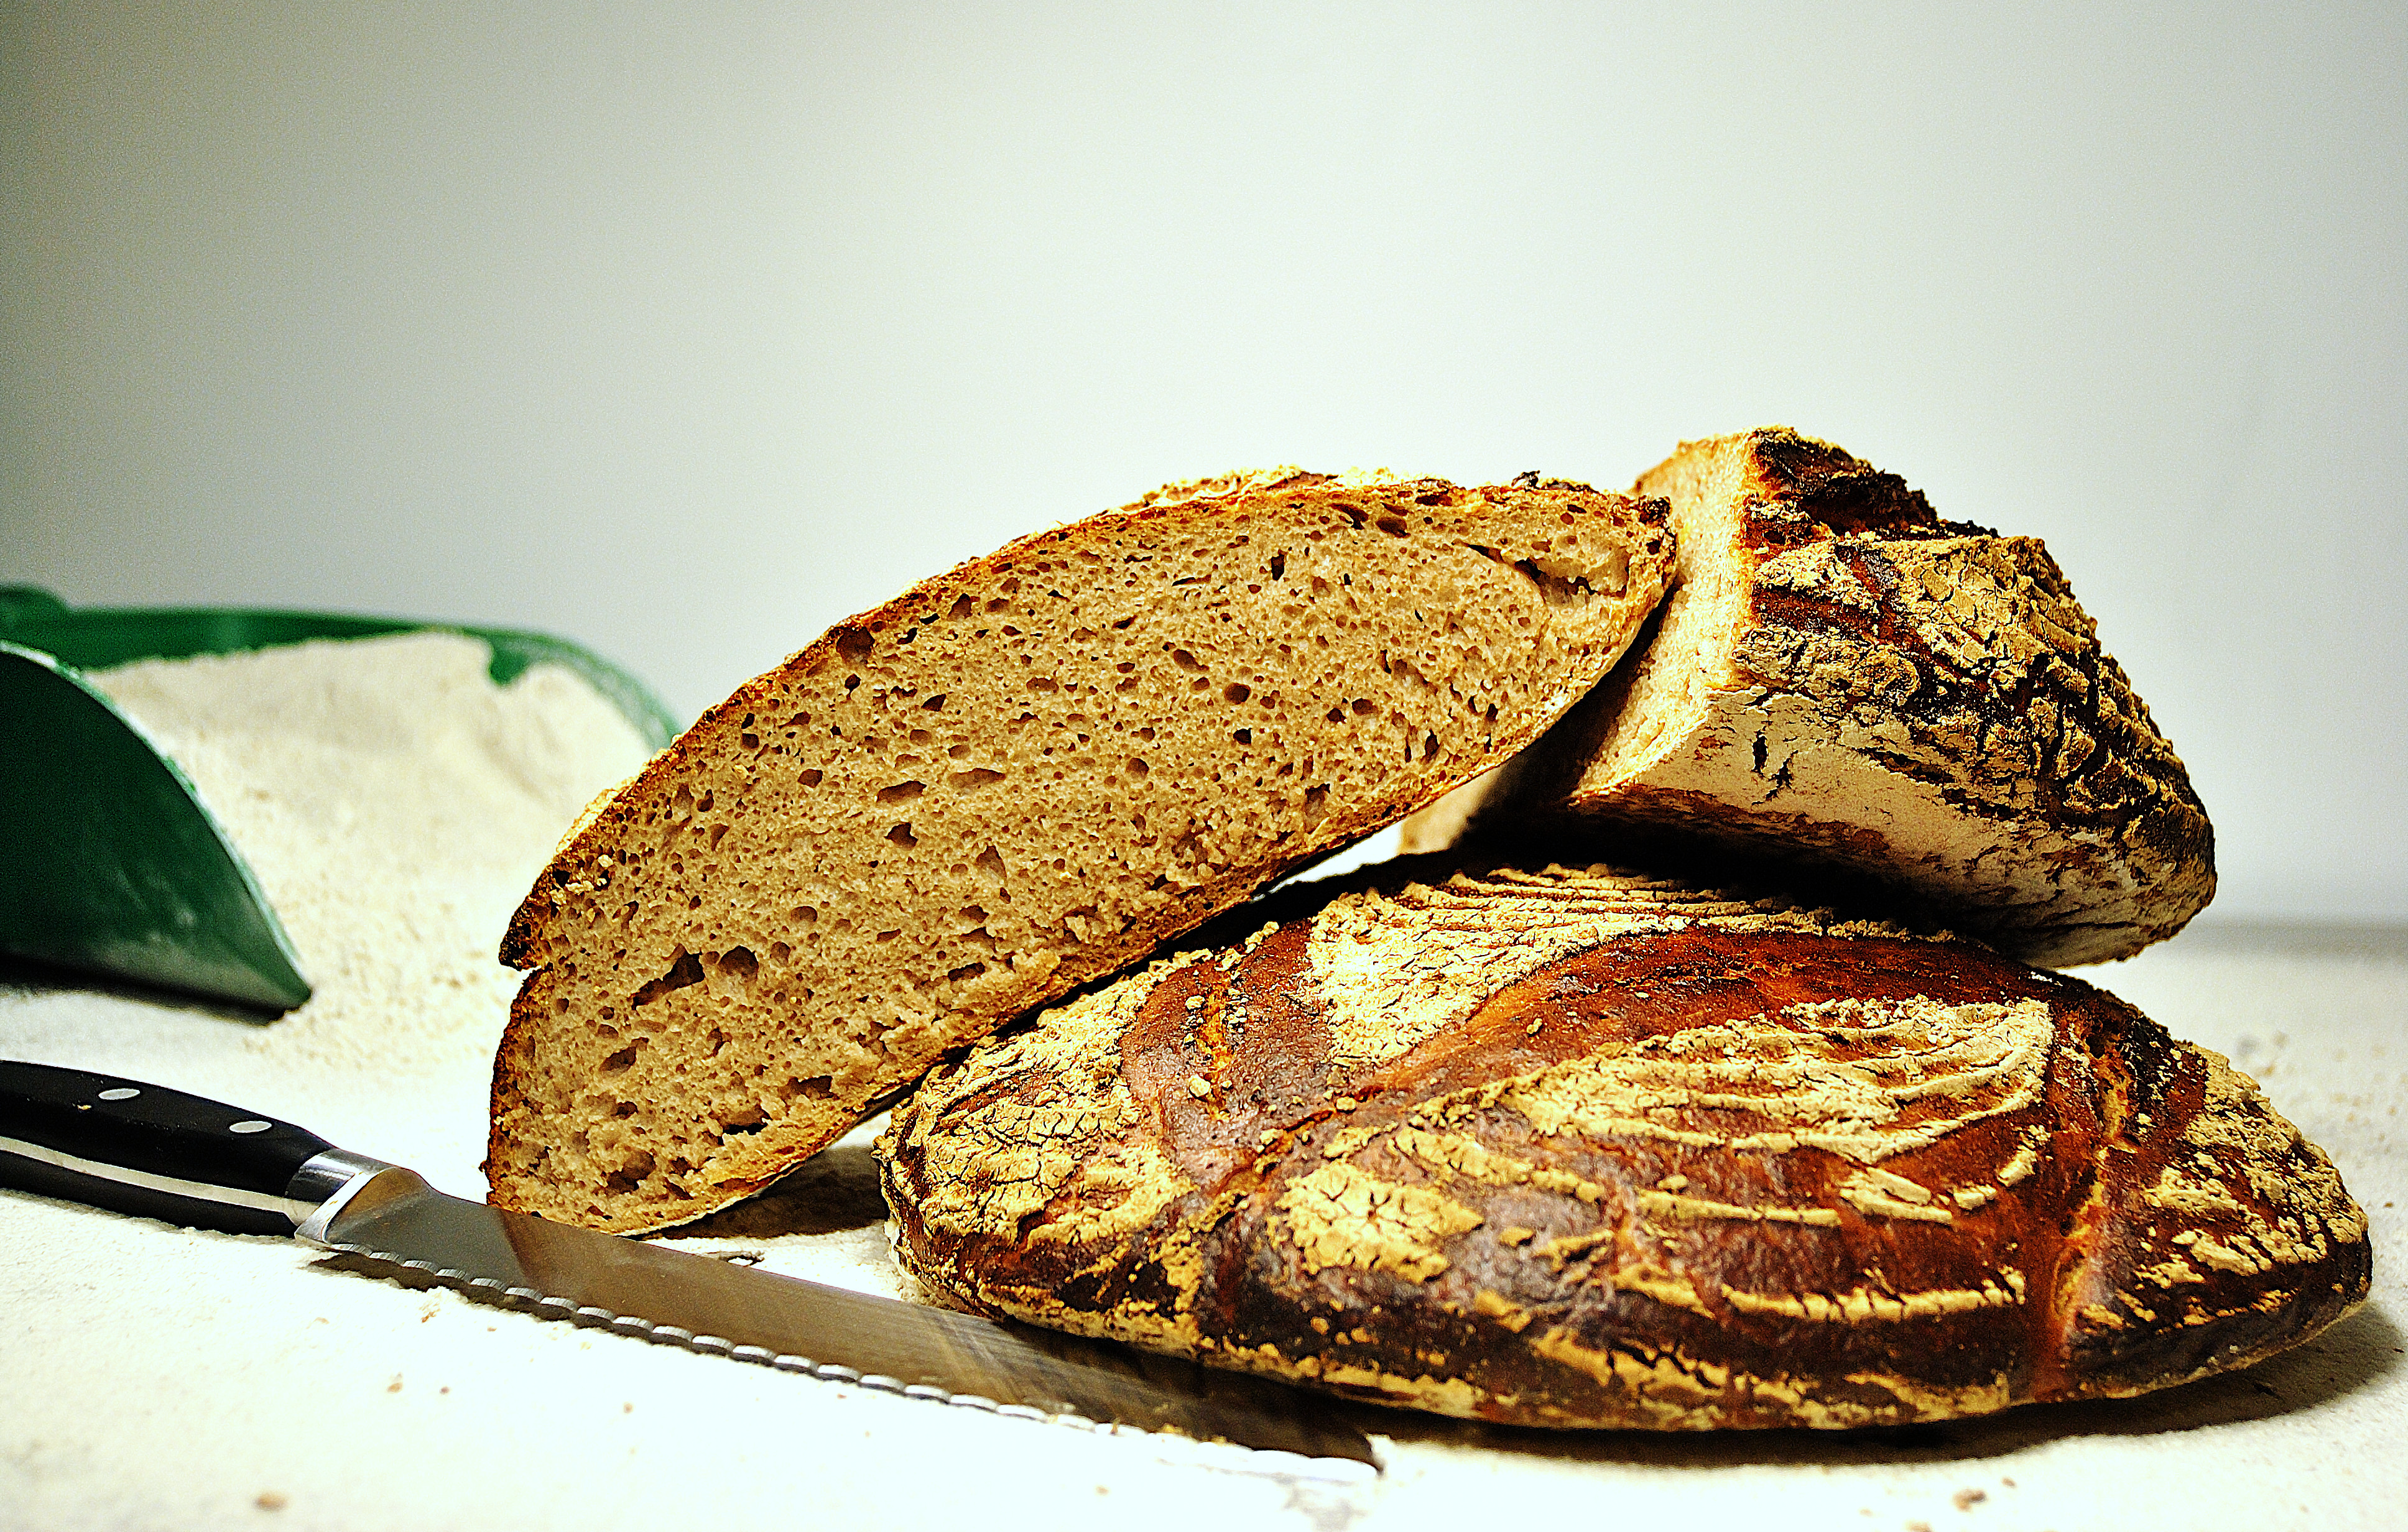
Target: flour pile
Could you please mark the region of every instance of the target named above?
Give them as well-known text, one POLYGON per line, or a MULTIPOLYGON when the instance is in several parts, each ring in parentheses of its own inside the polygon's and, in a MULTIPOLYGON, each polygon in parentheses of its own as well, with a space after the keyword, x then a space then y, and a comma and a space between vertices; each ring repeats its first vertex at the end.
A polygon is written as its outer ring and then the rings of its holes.
POLYGON ((574 672, 538 665, 503 687, 489 680, 487 645, 458 634, 425 632, 124 666, 88 676, 183 769, 252 868, 297 950, 314 995, 307 1005, 256 1032, 250 1045, 290 1063, 354 1069, 423 1071, 491 1057, 518 980, 494 958, 508 919, 582 807, 640 767, 650 752, 633 725, 574 672))

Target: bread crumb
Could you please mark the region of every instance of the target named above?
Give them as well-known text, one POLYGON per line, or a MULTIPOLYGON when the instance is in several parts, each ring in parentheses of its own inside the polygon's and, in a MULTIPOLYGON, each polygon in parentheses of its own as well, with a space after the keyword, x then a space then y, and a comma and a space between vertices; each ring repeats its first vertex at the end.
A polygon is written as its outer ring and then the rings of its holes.
POLYGON ((285 1508, 288 1503, 288 1497, 282 1493, 272 1491, 265 1491, 257 1496, 255 1503, 259 1509, 265 1511, 278 1511, 285 1508))
POLYGON ((1977 1488, 1967 1488, 1959 1491, 1953 1496, 1952 1502, 1959 1511, 1969 1511, 1973 1505, 1987 1499, 1986 1492, 1977 1488))
POLYGON ((403 1377, 399 1374, 394 1374, 387 1385, 386 1392, 391 1393, 397 1393, 403 1390, 403 1377))
POLYGON ((1191 1075, 1186 1081, 1186 1087, 1192 1095, 1198 1098, 1206 1097, 1211 1094, 1211 1088, 1209 1082, 1200 1075, 1191 1075))

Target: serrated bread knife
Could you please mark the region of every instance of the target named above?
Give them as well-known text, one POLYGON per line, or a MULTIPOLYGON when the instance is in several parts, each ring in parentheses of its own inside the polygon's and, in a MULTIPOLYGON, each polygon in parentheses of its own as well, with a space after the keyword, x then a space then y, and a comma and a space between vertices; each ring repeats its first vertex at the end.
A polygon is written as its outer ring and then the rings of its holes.
POLYGON ((420 1286, 445 1285, 473 1299, 868 1388, 1097 1429, 1167 1432, 1205 1441, 1225 1440, 1298 1461, 1249 1460, 1276 1471, 1354 1474, 1377 1466, 1368 1440, 1308 1396, 1279 1384, 1101 1342, 867 1296, 448 1196, 409 1170, 337 1148, 300 1127, 163 1087, 81 1070, 0 1060, 0 1183, 119 1210, 241 1233, 287 1235, 338 1253, 337 1266, 420 1286))

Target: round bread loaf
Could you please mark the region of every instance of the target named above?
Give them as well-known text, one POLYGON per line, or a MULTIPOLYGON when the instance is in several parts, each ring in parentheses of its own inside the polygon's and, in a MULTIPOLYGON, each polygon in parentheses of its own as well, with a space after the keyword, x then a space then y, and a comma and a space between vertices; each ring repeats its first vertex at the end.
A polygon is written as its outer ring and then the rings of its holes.
POLYGON ((2114 996, 1968 943, 1773 901, 1752 902, 1598 869, 1455 871, 1420 858, 1329 894, 1297 890, 1251 937, 1168 958, 1060 1006, 938 1071, 898 1110, 880 1147, 898 1256, 928 1289, 958 1305, 1451 1415, 1532 1425, 1671 1428, 1872 1425, 1980 1413, 2027 1401, 2133 1394, 2249 1362, 2315 1333, 2362 1300, 2370 1276, 2366 1223, 2329 1162, 2216 1054, 2181 1043, 2114 996))

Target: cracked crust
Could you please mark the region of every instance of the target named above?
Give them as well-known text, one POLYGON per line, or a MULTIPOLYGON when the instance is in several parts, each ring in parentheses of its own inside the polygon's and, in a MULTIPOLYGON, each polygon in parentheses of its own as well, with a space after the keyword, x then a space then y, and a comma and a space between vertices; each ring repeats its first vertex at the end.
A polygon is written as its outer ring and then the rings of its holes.
POLYGON ((1697 868, 1700 852, 1739 862, 1783 856, 1826 881, 1835 873, 1900 888, 2002 951, 2052 967, 2124 957, 2179 930, 2214 895, 2212 828, 2183 767, 2040 541, 1939 521, 1921 494, 1832 446, 1778 428, 1690 443, 1639 481, 1639 493, 1670 496, 1680 541, 1678 580, 1646 642, 1605 684, 1525 756, 1408 824, 1407 850, 1439 850, 1470 828, 1498 849, 1532 836, 1556 854, 1568 830, 1608 854, 1697 868))
POLYGON ((1677 1428, 1881 1425, 1993 1411, 2020 1402, 2133 1394, 2250 1362, 2315 1334, 2364 1298, 2371 1270, 2365 1222, 2330 1164, 2217 1055, 2180 1043, 2113 995, 1948 937, 1591 868, 1527 871, 1422 858, 1268 901, 1276 919, 1086 993, 939 1070, 898 1110, 879 1146, 898 1257, 932 1291, 968 1309, 1123 1340, 1394 1404, 1523 1425, 1677 1428))
POLYGON ((1662 594, 1671 557, 1667 508, 1557 481, 1477 489, 1378 475, 1335 478, 1283 469, 1190 482, 971 562, 833 630, 710 711, 576 832, 527 896, 503 942, 503 960, 528 970, 496 1057, 487 1169, 495 1203, 562 1221, 632 1232, 683 1223, 763 1188, 904 1089, 945 1051, 1135 960, 1296 866, 1384 825, 1524 747, 1603 676, 1662 594))

